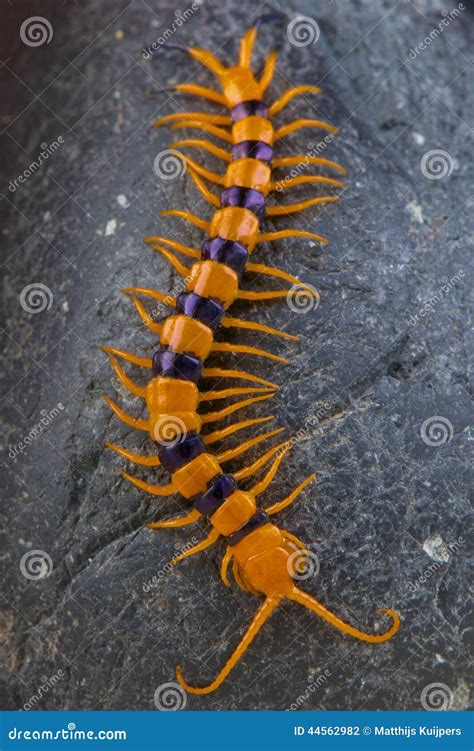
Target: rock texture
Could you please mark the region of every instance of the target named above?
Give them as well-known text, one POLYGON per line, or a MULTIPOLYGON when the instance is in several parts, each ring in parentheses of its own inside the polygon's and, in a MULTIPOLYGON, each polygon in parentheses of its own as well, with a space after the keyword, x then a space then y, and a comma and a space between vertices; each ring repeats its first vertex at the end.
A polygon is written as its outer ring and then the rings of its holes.
MULTIPOLYGON (((309 544, 320 570, 301 584, 331 609, 363 629, 384 628, 380 607, 395 607, 403 621, 396 639, 377 647, 353 641, 295 605, 285 605, 272 618, 225 685, 211 697, 187 697, 187 709, 420 709, 433 684, 442 683, 446 708, 468 707, 469 587, 468 434, 470 402, 468 293, 472 287, 472 86, 468 82, 474 19, 468 8, 447 22, 442 2, 299 2, 285 4, 289 19, 302 14, 318 21, 319 39, 303 47, 289 41, 285 24, 264 27, 258 41, 258 60, 276 43, 282 49, 270 100, 294 83, 322 83, 324 95, 295 101, 281 121, 303 116, 322 117, 340 126, 341 134, 323 153, 351 170, 340 203, 267 226, 313 228, 330 239, 329 247, 294 239, 258 249, 258 262, 277 263, 320 289, 321 305, 310 312, 293 311, 284 303, 236 306, 235 312, 301 334, 301 344, 264 342, 291 361, 285 368, 251 358, 245 365, 282 385, 270 408, 296 445, 264 500, 283 498, 307 473, 317 470, 318 479, 278 521, 309 544)), ((4 419, 2 601, 6 677, 1 707, 64 709, 153 709, 156 688, 174 680, 177 663, 191 682, 212 680, 256 610, 258 599, 220 583, 221 544, 169 571, 168 561, 190 538, 201 539, 203 528, 153 534, 144 524, 179 510, 175 501, 149 498, 119 477, 125 463, 103 447, 105 439, 150 451, 143 437, 119 424, 101 398, 108 391, 136 416, 142 408, 120 388, 98 346, 114 344, 144 355, 154 344, 119 288, 136 282, 171 291, 180 280, 141 240, 152 233, 166 234, 199 246, 201 232, 177 220, 160 218, 159 210, 174 207, 210 215, 188 176, 164 181, 154 171, 154 159, 174 138, 172 130, 152 128, 153 119, 185 105, 165 87, 182 80, 210 85, 212 77, 175 51, 148 59, 141 52, 171 28, 173 39, 205 45, 229 62, 256 6, 250 2, 198 2, 184 24, 168 4, 103 0, 78 4, 38 3, 6 8, 2 50, 3 167, 1 207, 4 255, 4 419), (46 17, 54 34, 47 44, 32 46, 21 40, 20 24, 34 14, 46 17), (50 152, 36 170, 31 165, 45 149, 50 152), (45 285, 32 294, 27 285, 45 285)), ((320 143, 321 133, 305 129, 282 143, 281 154, 306 153, 320 143)), ((264 279, 249 280, 249 287, 264 289, 264 279)), ((221 165, 202 154, 212 170, 221 165)), ((254 414, 269 414, 261 404, 254 414)))

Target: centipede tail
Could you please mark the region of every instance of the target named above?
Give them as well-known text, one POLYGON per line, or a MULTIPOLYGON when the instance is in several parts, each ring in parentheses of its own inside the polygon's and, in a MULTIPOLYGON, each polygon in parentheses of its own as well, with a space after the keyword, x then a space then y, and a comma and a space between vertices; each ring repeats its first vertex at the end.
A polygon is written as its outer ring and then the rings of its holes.
POLYGON ((291 87, 268 107, 263 97, 273 77, 278 53, 269 53, 260 80, 252 74, 251 61, 259 20, 242 36, 237 66, 226 67, 208 51, 171 42, 163 46, 186 52, 216 76, 221 91, 191 83, 176 85, 176 91, 226 106, 228 114, 213 115, 197 110, 167 115, 154 124, 197 130, 220 141, 218 146, 207 138, 183 138, 172 144, 175 149, 199 148, 220 159, 221 171, 212 171, 185 151, 181 154, 197 190, 214 210, 209 220, 184 210, 168 209, 160 213, 188 221, 207 235, 200 249, 160 235, 151 235, 144 240, 184 278, 185 289, 176 298, 163 291, 141 286, 124 288, 144 326, 160 340, 151 358, 113 347, 103 347, 121 384, 136 398, 145 400, 148 416, 141 419, 127 413, 107 395, 104 400, 124 424, 149 434, 154 450, 142 455, 111 443, 108 447, 133 464, 170 473, 170 480, 164 484, 148 481, 124 471, 123 477, 143 491, 160 498, 180 494, 190 505, 190 511, 175 518, 154 521, 147 526, 153 530, 186 527, 207 516, 211 526, 207 536, 172 561, 174 565, 215 545, 222 538, 227 542, 220 570, 223 583, 230 587, 229 567, 238 586, 264 598, 246 633, 215 680, 205 687, 188 686, 178 666, 177 679, 186 692, 208 694, 220 686, 284 597, 314 612, 337 629, 357 639, 372 643, 387 641, 396 633, 401 620, 393 610, 381 611, 392 619, 391 627, 382 634, 370 634, 349 625, 295 585, 290 565, 295 551, 307 554, 303 541, 272 523, 271 518, 292 504, 316 476, 312 473, 285 497, 257 509, 257 498, 267 492, 292 444, 282 439, 232 475, 221 466, 281 433, 283 428, 267 426, 274 416, 240 418, 242 411, 276 397, 277 385, 242 369, 203 366, 210 353, 238 353, 286 364, 286 359, 268 349, 225 341, 221 335, 230 329, 256 331, 275 339, 299 340, 292 334, 257 322, 235 317, 228 312, 235 300, 270 301, 286 296, 288 289, 244 290, 241 285, 244 273, 257 274, 292 285, 297 285, 314 297, 319 293, 283 269, 252 262, 249 258, 260 244, 290 237, 306 237, 326 245, 328 239, 307 230, 285 229, 265 233, 261 227, 264 216, 283 216, 339 200, 332 192, 300 201, 269 204, 273 197, 309 184, 331 191, 341 189, 345 167, 322 157, 273 157, 275 143, 302 128, 315 128, 334 134, 338 128, 322 120, 301 118, 275 129, 271 118, 284 110, 297 95, 318 95, 319 86, 291 87), (302 161, 304 166, 324 168, 338 174, 338 179, 319 174, 275 178, 271 170, 298 165, 302 161), (214 450, 213 445, 232 435, 263 424, 265 431, 244 439, 233 448, 214 450), (119 360, 152 372, 145 387, 128 376, 119 360), (171 309, 164 321, 156 321, 146 308, 147 299, 171 309), (221 428, 219 422, 232 415, 233 422, 221 428), (233 385, 221 387, 221 379, 230 379, 233 385), (238 486, 244 480, 251 484, 244 490, 238 486))

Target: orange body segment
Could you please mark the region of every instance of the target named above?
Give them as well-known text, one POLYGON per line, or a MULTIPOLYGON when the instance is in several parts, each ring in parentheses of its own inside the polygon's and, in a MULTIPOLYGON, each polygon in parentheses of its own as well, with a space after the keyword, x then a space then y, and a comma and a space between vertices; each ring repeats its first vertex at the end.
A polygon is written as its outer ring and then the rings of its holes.
POLYGON ((258 159, 248 158, 243 158, 230 163, 226 171, 225 182, 225 187, 238 186, 255 189, 266 195, 268 194, 271 178, 271 170, 269 166, 258 159))
POLYGON ((164 324, 160 337, 160 341, 162 345, 166 345, 175 352, 182 353, 190 353, 202 359, 206 358, 211 350, 213 342, 213 335, 211 329, 199 321, 184 315, 176 315, 168 317, 164 324))
POLYGON ((236 273, 231 269, 223 264, 213 261, 198 262, 193 265, 187 287, 187 291, 192 291, 203 297, 214 297, 222 301, 226 308, 236 299, 238 292, 238 278, 236 273))
POLYGON ((273 127, 271 121, 259 116, 250 116, 234 123, 232 129, 232 142, 236 144, 246 140, 259 141, 272 145, 275 137, 273 127))
POLYGON ((218 236, 230 240, 239 242, 250 245, 254 244, 258 235, 259 225, 257 217, 250 211, 244 208, 238 207, 226 207, 215 212, 210 224, 210 237, 218 236))
POLYGON ((214 514, 210 518, 211 523, 222 535, 230 535, 238 529, 249 520, 256 510, 256 501, 254 496, 249 493, 237 490, 229 496, 214 514))
POLYGON ((172 484, 181 495, 187 499, 205 490, 209 481, 222 471, 216 458, 210 454, 205 453, 198 456, 187 464, 172 474, 172 484))

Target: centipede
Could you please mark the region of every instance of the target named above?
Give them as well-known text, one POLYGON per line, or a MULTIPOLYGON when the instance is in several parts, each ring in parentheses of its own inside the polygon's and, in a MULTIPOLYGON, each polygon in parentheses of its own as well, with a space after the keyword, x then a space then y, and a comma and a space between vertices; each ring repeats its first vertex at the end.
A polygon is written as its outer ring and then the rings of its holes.
POLYGON ((256 321, 233 317, 227 311, 236 300, 265 302, 288 296, 288 289, 246 290, 241 287, 243 275, 254 274, 304 288, 309 295, 317 296, 316 290, 282 269, 250 261, 259 245, 292 237, 308 238, 326 245, 327 239, 311 231, 289 228, 265 232, 265 218, 285 216, 339 200, 333 192, 343 187, 344 166, 320 156, 299 155, 274 158, 275 146, 289 134, 307 127, 335 134, 338 128, 322 120, 302 118, 274 128, 274 119, 295 97, 320 94, 320 86, 304 85, 289 88, 270 105, 264 99, 275 72, 278 53, 272 50, 264 60, 261 75, 253 75, 251 64, 258 30, 269 18, 264 16, 253 23, 240 40, 237 64, 226 68, 210 51, 172 41, 162 47, 184 51, 217 78, 218 88, 207 88, 192 82, 174 85, 176 93, 198 97, 219 105, 224 115, 196 111, 172 113, 155 121, 156 127, 171 124, 172 129, 196 129, 204 138, 183 138, 170 145, 180 156, 198 191, 211 208, 212 216, 207 221, 185 210, 163 209, 161 215, 177 217, 194 225, 205 235, 201 249, 161 236, 146 237, 145 242, 166 259, 183 279, 183 288, 176 297, 148 287, 124 288, 144 325, 157 337, 157 349, 148 357, 111 346, 103 347, 121 384, 134 396, 145 401, 148 418, 132 417, 107 395, 104 400, 123 423, 147 434, 153 447, 146 456, 110 442, 105 445, 131 463, 169 474, 169 483, 160 485, 123 471, 124 478, 145 493, 160 497, 177 496, 187 513, 147 524, 151 531, 181 528, 203 520, 210 526, 206 537, 171 560, 174 566, 224 540, 225 547, 220 564, 220 576, 225 587, 231 587, 230 569, 235 585, 259 598, 260 604, 244 635, 215 679, 206 686, 189 685, 180 666, 176 668, 177 682, 190 694, 210 694, 222 684, 276 608, 286 599, 296 602, 347 635, 372 644, 389 641, 399 629, 400 617, 393 609, 379 609, 391 622, 384 633, 367 633, 347 623, 298 586, 291 564, 295 554, 308 556, 308 549, 300 539, 274 522, 274 517, 292 504, 316 476, 313 472, 285 497, 259 507, 259 499, 269 487, 292 446, 291 441, 281 441, 232 474, 224 465, 283 432, 283 428, 270 429, 241 441, 236 447, 215 451, 213 447, 231 435, 270 422, 274 416, 246 417, 219 428, 215 423, 277 395, 277 384, 235 367, 205 367, 205 361, 214 352, 268 358, 282 365, 286 358, 254 346, 225 341, 225 330, 252 331, 267 337, 297 341, 299 337, 256 321), (328 193, 292 203, 277 202, 286 190, 308 184, 327 186, 328 193), (222 173, 213 172, 187 154, 188 148, 210 153, 224 164, 222 173), (273 170, 303 164, 319 168, 319 173, 274 179, 273 170), (151 373, 145 386, 141 386, 128 375, 121 360, 151 373), (161 321, 149 312, 142 298, 170 307, 171 313, 161 321), (219 409, 200 412, 201 405, 234 398, 240 398, 219 409), (256 474, 260 480, 242 490, 242 482, 256 474), (338 178, 323 175, 331 170, 338 178), (216 389, 224 381, 232 385, 216 389))

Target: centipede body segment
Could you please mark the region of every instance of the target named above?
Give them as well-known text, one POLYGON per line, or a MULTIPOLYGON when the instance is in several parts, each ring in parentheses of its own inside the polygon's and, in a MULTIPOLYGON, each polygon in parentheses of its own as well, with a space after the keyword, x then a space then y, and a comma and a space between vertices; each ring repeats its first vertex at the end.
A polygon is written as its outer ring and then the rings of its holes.
POLYGON ((305 544, 273 522, 273 517, 292 503, 316 475, 307 476, 288 496, 262 508, 256 504, 274 478, 292 445, 281 441, 234 474, 225 471, 225 464, 283 431, 277 427, 242 441, 236 448, 215 450, 214 444, 235 433, 270 421, 272 417, 237 419, 226 427, 219 428, 218 421, 274 396, 277 386, 244 370, 203 365, 210 353, 236 352, 286 362, 284 358, 260 348, 225 342, 225 330, 234 328, 292 340, 296 337, 258 322, 235 318, 228 313, 235 300, 267 301, 287 296, 287 290, 245 291, 240 288, 244 272, 263 274, 303 287, 311 296, 318 293, 285 271, 249 261, 260 243, 292 237, 310 237, 325 244, 326 239, 310 231, 287 229, 266 233, 261 225, 265 216, 283 216, 338 199, 333 194, 282 204, 268 205, 271 194, 311 183, 335 189, 343 185, 339 179, 317 174, 275 179, 272 169, 300 164, 320 165, 342 176, 346 169, 326 158, 301 156, 274 158, 275 146, 287 135, 305 126, 335 133, 335 127, 321 120, 300 119, 275 129, 272 118, 300 94, 318 94, 317 86, 301 86, 288 89, 272 105, 266 105, 265 94, 275 71, 276 53, 269 54, 260 79, 251 72, 251 59, 258 23, 242 37, 237 65, 225 68, 212 53, 192 46, 184 49, 217 77, 221 91, 189 83, 177 85, 175 91, 204 98, 227 108, 229 114, 215 115, 202 112, 181 112, 163 117, 155 125, 170 123, 173 129, 190 128, 200 130, 200 138, 185 138, 173 143, 173 149, 198 147, 221 160, 224 168, 220 174, 208 169, 186 153, 181 155, 198 190, 214 210, 209 220, 181 210, 162 211, 189 221, 207 236, 200 250, 161 236, 145 238, 152 248, 162 254, 185 279, 185 289, 176 298, 145 286, 125 289, 143 322, 159 339, 159 345, 152 357, 133 354, 113 347, 104 348, 119 379, 131 393, 147 402, 148 419, 137 419, 125 413, 113 400, 104 397, 119 419, 127 425, 149 434, 154 449, 146 456, 112 444, 107 444, 130 462, 149 469, 162 468, 171 476, 167 485, 142 480, 128 472, 122 475, 141 490, 156 496, 180 495, 191 505, 188 514, 148 525, 151 529, 176 528, 190 525, 205 516, 211 526, 207 538, 175 558, 174 563, 203 551, 222 539, 227 543, 220 570, 223 583, 229 587, 228 569, 231 564, 236 585, 264 599, 234 652, 213 682, 203 687, 188 686, 178 666, 177 679, 186 691, 200 695, 214 691, 225 679, 275 609, 285 597, 306 607, 341 631, 365 642, 379 643, 390 639, 399 628, 399 616, 392 610, 381 611, 392 618, 392 626, 382 634, 367 634, 344 622, 296 585, 289 562, 297 550, 305 551, 305 544), (164 321, 156 323, 141 300, 149 298, 175 309, 164 321), (151 372, 147 386, 140 386, 123 370, 120 359, 151 372), (244 491, 238 483, 267 466, 264 476, 244 491), (218 408, 200 413, 200 403, 218 403, 218 408), (222 189, 219 197, 209 188, 209 183, 222 189), (219 403, 233 397, 240 397, 224 407, 219 403), (222 387, 223 380, 231 379, 232 387, 222 387), (217 380, 218 387, 202 386, 217 380), (218 145, 202 135, 215 137, 218 145))

